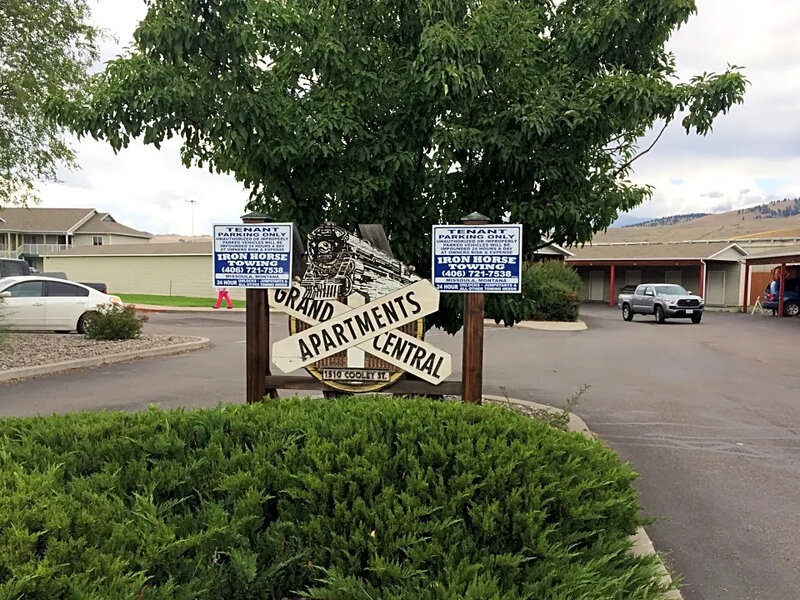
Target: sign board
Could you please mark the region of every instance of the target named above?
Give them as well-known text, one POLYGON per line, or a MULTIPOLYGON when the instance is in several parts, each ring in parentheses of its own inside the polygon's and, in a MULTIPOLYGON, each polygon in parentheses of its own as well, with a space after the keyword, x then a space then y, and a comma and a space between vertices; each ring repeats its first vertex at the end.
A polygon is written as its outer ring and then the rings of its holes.
POLYGON ((518 224, 502 224, 498 225, 434 225, 433 230, 432 276, 434 286, 441 291, 464 293, 521 293, 522 238, 522 226, 518 224))
POLYGON ((288 288, 291 284, 291 274, 293 235, 293 225, 289 223, 226 224, 213 225, 213 245, 214 287, 273 288, 288 288))
POLYGON ((290 336, 272 344, 272 362, 286 373, 301 367, 331 387, 345 391, 375 391, 390 385, 406 372, 438 385, 451 374, 451 355, 423 341, 424 326, 423 317, 438 310, 439 291, 428 282, 413 274, 404 264, 335 225, 324 225, 311 232, 308 240, 306 273, 288 289, 272 290, 269 295, 269 304, 290 316, 290 336))
MULTIPOLYGON (((399 329, 392 329, 374 336, 371 331, 364 336, 365 340, 355 347, 375 357, 434 384, 443 382, 451 373, 451 355, 399 329)), ((324 321, 330 334, 336 335, 334 317, 340 317, 355 329, 353 333, 360 334, 361 330, 356 311, 339 301, 310 299, 305 288, 295 283, 290 290, 274 290, 269 295, 270 305, 310 325, 315 325, 324 321)), ((337 367, 324 367, 320 369, 323 380, 344 381, 382 382, 391 383, 390 372, 377 369, 351 368, 346 365, 337 367)), ((283 370, 296 368, 297 351, 288 350, 292 355, 287 362, 284 357, 279 363, 273 354, 273 362, 283 370)), ((438 293, 428 282, 424 282, 438 295, 438 293)), ((304 330, 303 333, 311 333, 313 328, 304 330)), ((374 318, 376 314, 370 311, 369 316, 374 318)), ((362 305, 361 311, 368 307, 362 305)))

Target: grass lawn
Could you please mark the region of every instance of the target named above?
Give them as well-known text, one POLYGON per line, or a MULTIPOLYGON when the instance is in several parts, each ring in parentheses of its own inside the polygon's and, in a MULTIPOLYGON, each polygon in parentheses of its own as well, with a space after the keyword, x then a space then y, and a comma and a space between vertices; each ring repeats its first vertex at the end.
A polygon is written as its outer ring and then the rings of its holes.
MULTIPOLYGON (((216 303, 216 298, 205 298, 178 296, 146 295, 147 294, 116 294, 121 298, 123 302, 133 304, 144 304, 162 306, 185 307, 211 307, 216 303)), ((245 302, 241 300, 232 300, 234 307, 241 308, 245 307, 245 302)), ((221 306, 226 306, 224 301, 221 306)))

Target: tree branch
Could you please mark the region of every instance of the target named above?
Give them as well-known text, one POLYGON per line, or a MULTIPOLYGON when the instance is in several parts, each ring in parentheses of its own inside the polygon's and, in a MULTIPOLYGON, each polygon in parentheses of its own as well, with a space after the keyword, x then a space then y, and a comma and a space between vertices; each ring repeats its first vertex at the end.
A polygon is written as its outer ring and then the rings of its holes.
POLYGON ((629 167, 634 162, 649 152, 656 144, 660 139, 669 124, 669 121, 666 121, 664 125, 655 140, 643 151, 618 167, 614 174, 615 177, 629 167))

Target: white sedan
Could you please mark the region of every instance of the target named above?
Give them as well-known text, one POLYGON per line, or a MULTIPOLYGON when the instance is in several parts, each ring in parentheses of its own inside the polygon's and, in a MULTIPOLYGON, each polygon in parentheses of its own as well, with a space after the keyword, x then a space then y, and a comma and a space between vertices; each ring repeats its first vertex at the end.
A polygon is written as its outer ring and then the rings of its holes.
POLYGON ((106 294, 81 284, 67 280, 35 276, 0 277, 0 323, 12 330, 44 330, 85 332, 87 318, 101 307, 113 304, 123 305, 119 297, 106 294))

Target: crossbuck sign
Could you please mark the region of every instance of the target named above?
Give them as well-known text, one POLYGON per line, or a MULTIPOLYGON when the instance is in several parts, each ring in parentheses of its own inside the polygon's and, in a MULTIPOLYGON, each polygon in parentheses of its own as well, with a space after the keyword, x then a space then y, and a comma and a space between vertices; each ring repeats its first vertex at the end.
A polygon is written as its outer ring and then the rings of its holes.
POLYGON ((352 308, 338 301, 310 299, 303 287, 296 284, 289 290, 270 290, 270 304, 313 326, 295 335, 276 342, 272 348, 272 360, 283 372, 290 372, 352 347, 358 348, 434 384, 442 382, 451 372, 451 356, 428 343, 402 332, 398 328, 438 310, 439 292, 427 280, 421 280, 356 308, 352 308))

